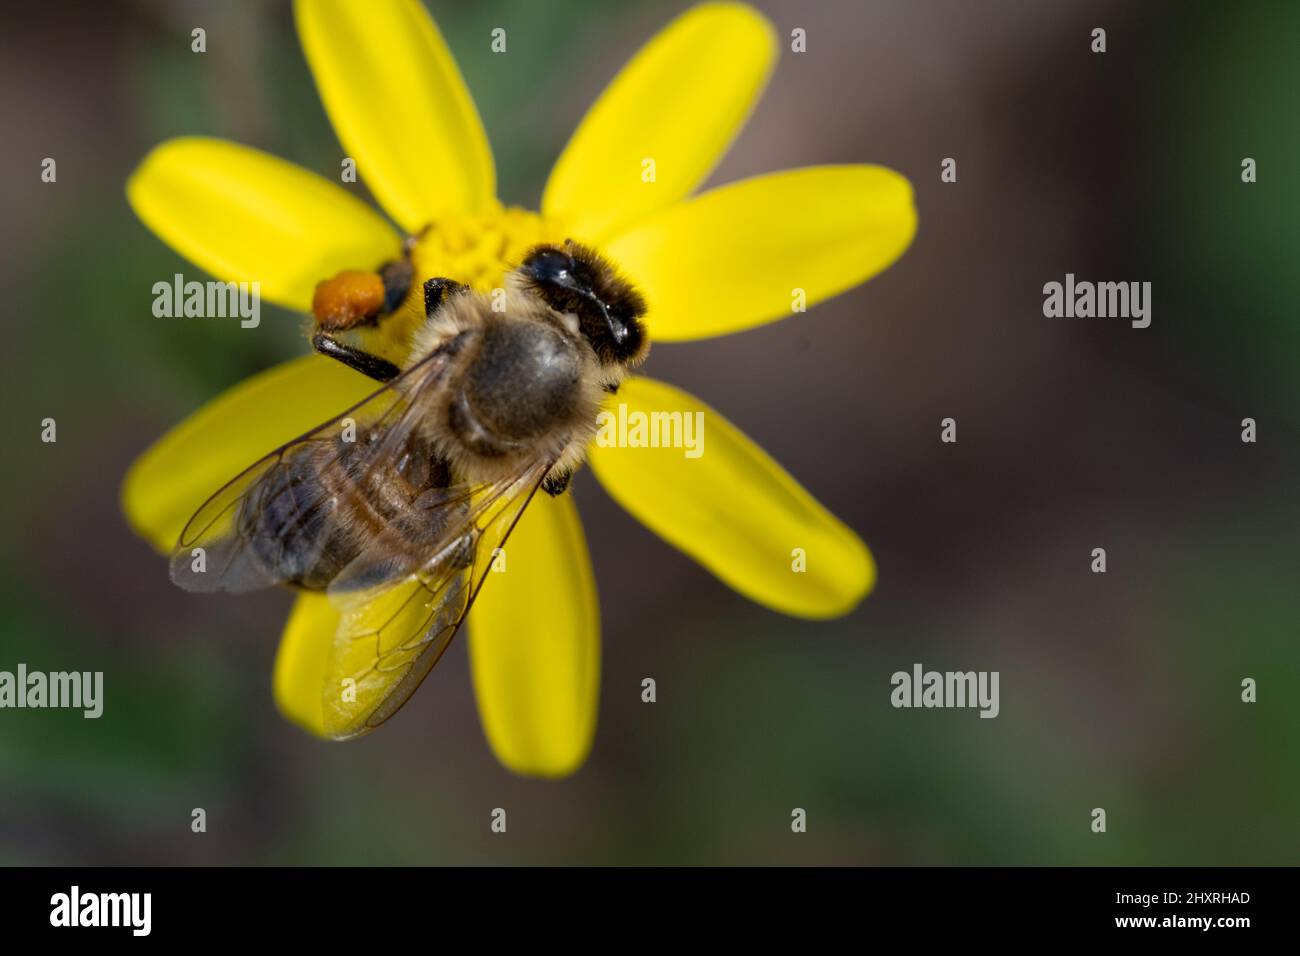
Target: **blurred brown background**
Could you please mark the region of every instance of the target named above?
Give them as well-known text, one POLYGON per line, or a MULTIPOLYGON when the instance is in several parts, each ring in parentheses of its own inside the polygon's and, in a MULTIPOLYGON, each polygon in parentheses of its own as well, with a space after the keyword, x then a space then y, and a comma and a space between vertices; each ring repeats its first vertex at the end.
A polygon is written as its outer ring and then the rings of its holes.
MULTIPOLYGON (((809 52, 783 55, 766 97, 712 183, 809 163, 876 162, 903 171, 916 187, 921 229, 902 261, 875 280, 802 316, 735 337, 655 349, 648 371, 699 395, 747 431, 869 542, 881 569, 878 589, 851 617, 820 625, 785 618, 748 603, 637 525, 584 474, 575 484, 601 591, 605 638, 600 726, 590 762, 559 784, 517 779, 494 762, 478 726, 462 644, 384 731, 348 746, 316 743, 279 719, 269 698, 270 667, 289 596, 202 600, 171 588, 163 561, 129 533, 116 503, 123 470, 164 429, 238 379, 305 350, 296 317, 267 308, 260 328, 153 319, 151 284, 185 266, 128 211, 122 183, 152 144, 186 132, 228 136, 333 176, 339 154, 282 3, 51 3, 8 6, 0 39, 5 407, 0 668, 104 670, 107 704, 97 722, 68 711, 0 711, 0 863, 1296 863, 1300 849, 1298 435, 1297 204, 1300 5, 1286 3, 822 2, 759 2, 784 37, 804 26, 809 52), (933 669, 1001 671, 1001 715, 891 709, 889 675, 918 661, 933 669), (1042 285, 1065 276, 1154 283, 1153 324, 1043 318, 1042 285), (499 805, 511 814, 508 838, 490 835, 487 815, 499 805), (940 444, 939 420, 957 418, 959 443, 940 444), (42 157, 58 158, 57 185, 38 181, 42 157), (58 444, 40 444, 39 421, 57 418, 58 444), (1091 808, 1107 808, 1109 833, 1089 832, 1091 808), (1093 547, 1107 548, 1109 573, 1088 572, 1093 547), (190 833, 190 808, 207 809, 208 834, 190 833), (189 52, 192 27, 206 27, 209 53, 189 52), (1240 442, 1241 418, 1259 421, 1259 443, 1240 442), (1258 680, 1259 703, 1240 703, 1240 680, 1258 680), (1094 26, 1108 29, 1108 53, 1088 51, 1094 26), (958 159, 958 183, 939 182, 942 158, 958 159), (808 833, 789 832, 794 806, 808 809, 808 833), (659 703, 640 703, 644 676, 657 678, 659 703), (1244 156, 1259 161, 1259 183, 1240 182, 1244 156)), ((581 114, 629 55, 686 4, 437 0, 428 4, 459 61, 493 143, 503 199, 535 207, 549 167, 581 114), (510 57, 490 56, 489 30, 509 27, 510 57)))

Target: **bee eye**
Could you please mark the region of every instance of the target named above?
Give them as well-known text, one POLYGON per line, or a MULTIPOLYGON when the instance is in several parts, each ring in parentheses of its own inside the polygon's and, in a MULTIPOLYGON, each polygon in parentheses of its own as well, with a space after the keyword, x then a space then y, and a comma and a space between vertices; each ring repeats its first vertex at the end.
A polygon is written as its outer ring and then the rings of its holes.
POLYGON ((617 344, 623 344, 627 339, 631 332, 630 327, 619 317, 611 316, 609 327, 614 339, 617 344))
POLYGON ((563 281, 569 277, 572 265, 572 259, 560 250, 543 248, 530 255, 521 265, 522 270, 537 281, 563 281))

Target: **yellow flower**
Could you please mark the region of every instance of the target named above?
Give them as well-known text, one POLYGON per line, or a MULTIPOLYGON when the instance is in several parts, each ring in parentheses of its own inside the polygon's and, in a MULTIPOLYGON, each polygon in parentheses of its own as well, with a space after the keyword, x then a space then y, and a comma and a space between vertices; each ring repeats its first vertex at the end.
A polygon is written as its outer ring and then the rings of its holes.
MULTIPOLYGON (((703 3, 673 21, 633 58, 588 112, 552 170, 537 214, 497 202, 492 155, 471 97, 434 22, 415 0, 296 0, 296 22, 305 54, 338 137, 379 203, 406 234, 431 226, 414 253, 421 280, 437 274, 490 290, 533 242, 571 237, 592 244, 615 262, 646 295, 651 340, 684 341, 739 331, 789 315, 796 288, 813 304, 855 286, 887 267, 905 251, 917 227, 910 185, 893 170, 863 165, 815 167, 765 175, 692 196, 738 133, 765 85, 777 54, 776 35, 762 15, 739 3, 703 3)), ((706 453, 690 460, 679 450, 590 447, 589 462, 597 478, 624 508, 739 592, 771 608, 808 619, 838 616, 854 608, 874 584, 875 566, 863 542, 742 433, 690 394, 639 375, 628 380, 615 397, 630 412, 703 412, 706 453), (807 570, 792 570, 800 548, 807 570)), ((471 669, 486 736, 500 761, 519 774, 560 777, 582 765, 594 735, 599 681, 599 611, 585 540, 571 497, 538 495, 510 539, 508 571, 485 586, 468 620, 471 669)), ((316 282, 346 268, 372 268, 398 254, 401 238, 382 216, 336 184, 260 151, 215 139, 185 138, 162 143, 145 158, 126 185, 129 202, 146 225, 188 259, 224 281, 259 280, 266 299, 306 313, 316 282)), ((374 389, 370 379, 315 355, 289 361, 231 389, 163 437, 134 464, 125 480, 122 505, 135 529, 161 550, 172 548, 186 519, 214 489, 268 451, 336 414, 374 389)), ((322 736, 322 684, 338 615, 325 596, 301 593, 283 635, 273 679, 275 699, 286 716, 322 736)))

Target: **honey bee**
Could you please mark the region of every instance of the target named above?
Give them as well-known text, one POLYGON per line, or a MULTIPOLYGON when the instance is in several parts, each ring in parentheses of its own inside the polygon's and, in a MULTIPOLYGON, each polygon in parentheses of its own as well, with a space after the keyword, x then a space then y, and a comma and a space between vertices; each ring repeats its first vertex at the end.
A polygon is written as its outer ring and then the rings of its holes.
POLYGON ((371 273, 343 273, 319 285, 314 305, 316 350, 384 383, 366 399, 261 459, 214 494, 190 519, 171 558, 171 579, 187 591, 240 593, 278 584, 328 594, 341 615, 322 685, 325 732, 339 740, 368 732, 398 711, 449 646, 484 583, 488 567, 536 493, 562 494, 593 436, 602 399, 645 357, 649 344, 641 319, 647 307, 636 289, 592 249, 568 242, 532 248, 493 298, 441 277, 423 283, 424 313, 404 367, 341 342, 339 333, 356 324, 379 321, 407 297, 413 274, 408 258, 371 273))

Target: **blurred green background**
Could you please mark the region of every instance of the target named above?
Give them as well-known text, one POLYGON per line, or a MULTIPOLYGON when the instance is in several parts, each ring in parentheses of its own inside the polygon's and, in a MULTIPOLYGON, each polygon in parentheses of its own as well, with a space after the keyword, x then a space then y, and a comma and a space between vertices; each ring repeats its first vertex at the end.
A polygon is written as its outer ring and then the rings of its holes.
MULTIPOLYGON (((4 409, 11 431, 1 476, 0 668, 104 670, 106 713, 0 710, 0 863, 1293 864, 1300 861, 1300 502, 1300 321, 1298 3, 760 2, 782 36, 806 28, 808 53, 784 52, 765 100, 711 183, 804 164, 871 161, 902 170, 916 185, 921 231, 901 263, 868 284, 796 318, 736 337, 654 349, 649 372, 693 391, 745 429, 870 543, 881 569, 878 590, 850 617, 821 625, 784 618, 746 602, 624 515, 585 473, 575 482, 601 592, 605 636, 600 726, 589 764, 563 783, 517 779, 494 762, 479 729, 462 645, 456 646, 407 708, 379 733, 346 746, 315 742, 278 718, 270 698, 270 667, 289 595, 203 600, 171 588, 164 562, 128 532, 116 501, 126 465, 170 425, 243 377, 305 350, 298 317, 266 307, 261 326, 153 318, 151 284, 189 267, 133 218, 122 193, 127 174, 152 145, 175 134, 215 134, 260 147, 334 179, 340 154, 298 47, 287 2, 35 3, 7 8, 0 50, 3 193, 4 409), (918 661, 932 669, 1001 671, 1001 714, 891 709, 889 675, 918 661), (1041 285, 1064 275, 1154 283, 1153 325, 1043 318, 1041 285), (508 809, 508 836, 489 833, 491 808, 508 809), (939 420, 958 419, 959 443, 939 443, 939 420), (1108 574, 1088 572, 1093 547, 1108 549, 1108 574), (44 156, 58 159, 58 184, 38 181, 44 156), (1094 26, 1108 29, 1108 53, 1088 52, 1094 26), (790 833, 791 807, 808 810, 808 833, 790 833), (58 420, 58 444, 39 442, 42 418, 58 420), (1108 833, 1089 831, 1091 808, 1107 808, 1108 833), (958 159, 958 183, 940 183, 939 162, 958 159), (1259 703, 1240 703, 1240 681, 1258 680, 1259 703), (190 833, 191 808, 207 809, 208 833, 190 833), (190 53, 192 27, 207 29, 208 53, 190 53), (1244 156, 1258 160, 1258 184, 1239 181, 1244 156), (1245 416, 1258 420, 1258 444, 1238 440, 1245 416), (658 680, 659 703, 640 702, 645 676, 658 680)), ((685 3, 429 2, 463 70, 493 143, 503 199, 535 208, 548 168, 582 113, 630 54, 685 3), (489 53, 492 27, 508 27, 509 56, 489 53)))

